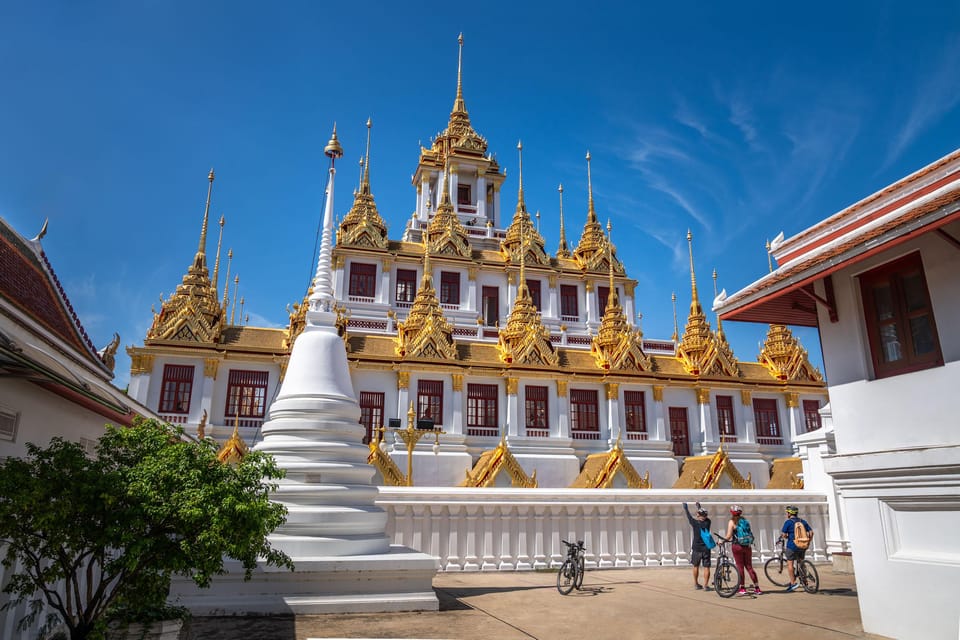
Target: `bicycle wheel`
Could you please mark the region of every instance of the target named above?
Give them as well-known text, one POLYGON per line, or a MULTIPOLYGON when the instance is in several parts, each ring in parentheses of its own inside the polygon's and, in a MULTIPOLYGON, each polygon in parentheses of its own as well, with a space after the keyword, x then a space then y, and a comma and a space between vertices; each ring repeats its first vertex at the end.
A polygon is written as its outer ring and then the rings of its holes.
POLYGON ((580 590, 582 586, 585 572, 585 560, 583 555, 579 555, 577 563, 577 567, 575 581, 575 589, 580 590))
POLYGON ((727 598, 732 597, 739 589, 741 582, 741 573, 735 564, 728 562, 718 563, 714 577, 714 586, 717 593, 720 597, 727 598))
POLYGON ((566 595, 570 593, 575 588, 576 570, 574 563, 568 558, 564 562, 557 575, 557 589, 561 594, 566 595))
POLYGON ((799 579, 805 591, 812 594, 817 593, 819 586, 819 576, 816 567, 808 560, 803 560, 802 565, 802 573, 799 579))
POLYGON ((773 584, 780 587, 786 587, 790 584, 786 561, 779 557, 775 557, 767 560, 764 566, 764 572, 768 580, 773 584))

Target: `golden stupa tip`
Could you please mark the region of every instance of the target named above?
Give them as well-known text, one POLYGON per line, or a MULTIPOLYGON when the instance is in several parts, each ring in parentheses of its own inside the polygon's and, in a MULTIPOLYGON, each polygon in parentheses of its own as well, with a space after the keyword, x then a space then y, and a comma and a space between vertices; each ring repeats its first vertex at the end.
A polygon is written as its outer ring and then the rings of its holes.
POLYGON ((211 168, 208 175, 208 181, 213 182, 215 177, 214 170, 215 169, 211 168))
POLYGON ((336 131, 336 124, 334 124, 332 135, 324 149, 324 154, 331 159, 339 158, 343 156, 343 149, 338 139, 336 131))

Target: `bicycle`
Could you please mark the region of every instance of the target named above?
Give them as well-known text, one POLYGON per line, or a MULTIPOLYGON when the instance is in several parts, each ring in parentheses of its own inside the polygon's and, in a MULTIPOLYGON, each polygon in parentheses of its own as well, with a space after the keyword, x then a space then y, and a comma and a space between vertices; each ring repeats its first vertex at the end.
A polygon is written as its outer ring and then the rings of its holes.
POLYGON ((563 544, 567 546, 567 556, 560 569, 557 576, 557 589, 563 595, 568 595, 575 587, 578 591, 582 586, 585 569, 585 546, 582 540, 572 543, 562 540, 563 544))
MULTIPOLYGON (((767 561, 764 566, 765 575, 774 585, 782 587, 789 587, 790 583, 787 561, 785 557, 785 542, 782 538, 775 543, 777 555, 767 561)), ((794 570, 797 581, 807 593, 816 594, 819 589, 819 574, 814 564, 810 560, 804 559, 802 561, 794 560, 794 570)))
POLYGON ((720 597, 729 598, 739 591, 740 585, 742 581, 742 574, 727 551, 727 546, 732 540, 725 538, 718 533, 713 533, 718 541, 718 550, 717 561, 714 574, 714 586, 715 590, 720 597))

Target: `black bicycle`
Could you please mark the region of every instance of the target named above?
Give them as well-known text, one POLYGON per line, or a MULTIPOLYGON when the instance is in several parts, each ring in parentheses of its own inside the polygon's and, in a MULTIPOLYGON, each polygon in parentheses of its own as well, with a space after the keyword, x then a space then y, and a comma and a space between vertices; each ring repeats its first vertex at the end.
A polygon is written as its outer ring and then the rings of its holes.
POLYGON ((720 597, 729 598, 738 592, 742 580, 742 576, 740 571, 727 551, 727 546, 731 541, 717 533, 714 534, 718 541, 718 550, 717 561, 714 576, 714 587, 717 593, 720 597))
MULTIPOLYGON (((788 560, 784 557, 785 541, 781 538, 775 544, 778 553, 764 564, 765 575, 771 583, 781 587, 789 587, 790 583, 788 565, 788 560)), ((807 593, 817 593, 819 589, 819 575, 815 566, 810 560, 794 560, 794 570, 797 581, 807 593)))
POLYGON ((585 547, 582 540, 575 543, 571 543, 563 540, 563 544, 567 546, 567 556, 559 570, 557 577, 557 588, 560 593, 564 595, 568 594, 575 588, 579 590, 582 586, 585 569, 585 547))

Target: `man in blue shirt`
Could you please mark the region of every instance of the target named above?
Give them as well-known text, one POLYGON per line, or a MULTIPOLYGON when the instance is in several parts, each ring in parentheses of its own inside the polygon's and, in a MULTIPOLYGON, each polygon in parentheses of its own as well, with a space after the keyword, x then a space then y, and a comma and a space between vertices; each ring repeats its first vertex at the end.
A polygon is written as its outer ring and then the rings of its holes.
POLYGON ((795 562, 802 562, 804 558, 806 548, 798 548, 795 543, 795 530, 797 521, 802 523, 807 532, 811 542, 814 535, 814 531, 806 521, 798 517, 799 509, 795 506, 787 506, 785 510, 787 518, 781 530, 781 538, 786 538, 785 551, 785 557, 787 560, 790 584, 785 591, 792 592, 800 588, 796 580, 795 567, 795 562))
POLYGON ((695 583, 695 589, 710 589, 711 552, 704 542, 700 532, 704 529, 709 537, 710 533, 711 521, 708 517, 708 512, 697 502, 697 514, 695 519, 690 512, 687 503, 683 503, 682 505, 693 531, 693 539, 691 553, 691 563, 693 567, 693 575, 695 583), (702 587, 699 581, 699 570, 702 565, 704 569, 704 583, 702 587))

